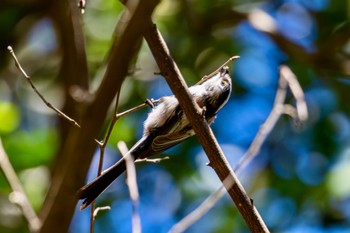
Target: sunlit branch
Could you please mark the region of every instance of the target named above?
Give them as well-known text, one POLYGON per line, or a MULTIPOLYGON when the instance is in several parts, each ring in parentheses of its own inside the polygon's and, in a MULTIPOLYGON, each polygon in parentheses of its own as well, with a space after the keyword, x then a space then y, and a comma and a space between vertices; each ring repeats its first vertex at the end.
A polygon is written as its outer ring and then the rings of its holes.
MULTIPOLYGON (((118 91, 116 99, 115 108, 112 121, 111 122, 104 139, 102 143, 100 144, 99 145, 100 151, 98 167, 97 176, 98 177, 102 174, 102 170, 104 161, 104 154, 106 146, 111 134, 115 124, 119 118, 117 115, 117 107, 119 103, 120 93, 120 91, 118 91)), ((94 233, 94 223, 98 212, 95 211, 95 202, 94 200, 91 204, 90 215, 90 233, 94 233)))
POLYGON ((128 149, 125 143, 126 142, 120 141, 117 145, 118 148, 126 162, 127 183, 129 190, 130 197, 132 204, 132 232, 135 233, 141 233, 141 220, 138 211, 139 195, 136 176, 136 171, 134 162, 131 156, 128 156, 128 149))
POLYGON ((153 108, 155 106, 153 105, 157 103, 161 100, 155 100, 151 99, 151 100, 148 99, 145 101, 146 102, 137 106, 127 110, 121 113, 117 113, 115 116, 116 119, 120 119, 119 118, 124 116, 128 114, 139 110, 145 107, 149 107, 153 108))
POLYGON ((217 73, 225 66, 229 63, 235 60, 240 58, 240 56, 233 56, 231 57, 217 69, 208 75, 206 75, 196 84, 200 84, 211 78, 211 77, 217 73))
MULTIPOLYGON (((169 233, 180 233, 185 231, 186 230, 197 221, 201 218, 223 197, 226 192, 225 187, 224 185, 221 185, 219 189, 218 189, 204 200, 199 206, 174 225, 172 227, 169 231, 169 233)), ((229 186, 233 185, 231 179, 225 179, 223 183, 224 183, 228 186, 229 186)))
POLYGON ((308 112, 304 93, 295 75, 288 66, 281 66, 280 69, 281 76, 287 81, 289 86, 296 101, 296 107, 298 115, 299 120, 302 121, 306 121, 308 117, 308 112))
POLYGON ((97 216, 100 211, 107 211, 111 210, 111 207, 109 206, 102 206, 104 207, 99 207, 95 208, 94 213, 93 211, 93 216, 94 220, 95 220, 97 216))
POLYGON ((38 232, 41 226, 41 222, 31 205, 25 193, 22 185, 12 166, 4 149, 0 137, 0 167, 3 173, 13 192, 10 195, 12 196, 11 201, 18 205, 22 212, 28 223, 30 232, 34 233, 38 232))
POLYGON ((303 91, 296 77, 292 72, 287 66, 281 66, 280 70, 280 74, 279 85, 274 102, 273 108, 267 119, 263 125, 261 126, 252 143, 245 154, 236 166, 235 171, 239 171, 244 164, 246 164, 255 157, 260 151, 262 145, 276 124, 278 120, 282 114, 286 114, 292 117, 296 120, 303 122, 307 119, 308 113, 303 91), (288 86, 291 91, 296 101, 296 107, 297 111, 295 111, 295 108, 289 104, 285 103, 287 92, 288 86))

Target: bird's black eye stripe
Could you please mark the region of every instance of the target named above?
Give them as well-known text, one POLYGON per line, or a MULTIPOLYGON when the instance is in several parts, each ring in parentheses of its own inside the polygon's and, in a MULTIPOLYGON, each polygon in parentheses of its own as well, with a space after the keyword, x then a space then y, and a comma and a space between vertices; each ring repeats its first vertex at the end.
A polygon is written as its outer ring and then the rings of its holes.
POLYGON ((222 76, 228 74, 229 74, 229 70, 227 66, 225 66, 221 68, 220 72, 222 76))

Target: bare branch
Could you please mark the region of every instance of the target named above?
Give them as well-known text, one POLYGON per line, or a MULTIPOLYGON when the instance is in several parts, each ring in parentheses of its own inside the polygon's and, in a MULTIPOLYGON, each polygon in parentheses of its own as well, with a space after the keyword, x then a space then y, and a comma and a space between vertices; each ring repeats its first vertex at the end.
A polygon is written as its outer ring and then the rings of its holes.
POLYGON ((161 34, 150 20, 149 24, 151 25, 144 35, 147 42, 157 63, 169 86, 178 100, 180 105, 192 126, 201 144, 209 159, 211 165, 222 182, 228 177, 232 182, 233 185, 225 186, 231 197, 252 232, 269 232, 266 226, 256 208, 252 205, 250 200, 226 159, 213 134, 208 124, 202 116, 202 112, 194 101, 189 92, 186 84, 176 64, 172 58, 161 34))
POLYGON ((307 120, 308 115, 307 106, 305 100, 303 91, 296 77, 290 69, 286 66, 281 66, 280 71, 279 87, 277 91, 275 99, 273 108, 270 114, 265 122, 261 127, 248 150, 237 165, 235 171, 240 170, 244 164, 246 164, 256 156, 259 152, 263 143, 272 130, 275 125, 282 114, 286 114, 302 122, 307 120), (290 88, 296 101, 296 108, 290 105, 285 103, 287 92, 288 87, 290 88))
POLYGON ((250 23, 257 29, 261 31, 273 34, 276 33, 277 30, 277 26, 275 21, 269 14, 264 11, 260 9, 253 9, 247 16, 247 17, 250 23))
MULTIPOLYGON (((8 46, 8 49, 15 62, 16 67, 17 67, 29 83, 34 91, 40 98, 44 103, 45 105, 57 113, 58 115, 59 116, 71 123, 78 128, 81 128, 81 126, 73 119, 69 117, 60 110, 46 100, 44 97, 38 90, 35 86, 30 77, 31 76, 28 76, 23 68, 20 64, 16 56, 14 51, 11 46, 8 46)), ((102 144, 99 140, 95 139, 93 140, 100 146, 102 146, 102 144)))
POLYGON ((11 201, 18 205, 21 208, 22 212, 28 223, 30 232, 34 233, 38 232, 41 226, 41 222, 31 205, 25 193, 22 185, 12 166, 4 149, 0 137, 0 167, 6 179, 10 186, 13 191, 10 195, 11 197, 11 201))
POLYGON ((94 220, 95 220, 97 216, 100 211, 107 211, 111 210, 111 207, 109 206, 104 206, 102 207, 98 207, 94 210, 93 215, 92 214, 94 220))
POLYGON ((235 170, 236 172, 240 170, 246 164, 254 158, 260 151, 262 145, 270 133, 280 117, 282 113, 283 105, 285 101, 287 92, 287 82, 283 78, 279 78, 279 86, 275 98, 273 108, 271 112, 268 117, 264 123, 260 128, 253 141, 247 151, 242 157, 237 165, 236 164, 235 170))
POLYGON ((213 193, 204 201, 194 210, 174 225, 173 226, 169 231, 169 233, 180 233, 185 231, 186 230, 192 225, 206 214, 217 202, 219 200, 223 197, 226 192, 226 191, 223 185, 221 185, 219 189, 213 193))
POLYGON ((308 112, 306 103, 303 90, 302 89, 295 75, 290 69, 288 66, 281 66, 280 69, 281 76, 287 81, 296 101, 296 107, 298 115, 299 120, 302 121, 306 121, 308 117, 308 112))
POLYGON ((15 62, 16 67, 17 67, 29 83, 34 91, 46 105, 48 107, 53 110, 61 117, 62 117, 71 123, 80 128, 80 126, 76 121, 65 114, 53 105, 46 100, 43 96, 36 88, 30 77, 31 76, 28 76, 20 64, 16 56, 14 51, 11 46, 8 46, 7 48, 15 62))
POLYGON ((229 63, 235 60, 240 58, 240 56, 233 56, 231 57, 217 69, 209 74, 210 75, 206 75, 196 84, 200 84, 204 82, 210 78, 218 72, 225 66, 229 63))
POLYGON ((119 142, 118 142, 117 146, 119 150, 123 156, 126 162, 127 183, 129 190, 130 197, 132 204, 132 232, 135 233, 141 233, 141 220, 138 211, 139 195, 136 176, 136 172, 135 165, 133 159, 129 156, 127 156, 128 150, 127 146, 126 146, 125 142, 121 141, 119 142))
MULTIPOLYGON (((119 96, 120 98, 119 92, 116 99, 115 111, 113 115, 114 116, 108 129, 104 139, 103 143, 99 143, 100 151, 99 161, 98 168, 97 177, 101 175, 103 166, 104 156, 105 147, 106 147, 115 124, 119 118, 124 116, 128 114, 148 106, 154 107, 154 104, 159 102, 159 100, 148 100, 148 99, 142 104, 130 109, 118 114, 117 112, 117 108, 119 101, 119 96)), ((91 210, 90 221, 90 233, 94 233, 94 224, 96 217, 97 214, 95 208, 95 201, 91 203, 91 207, 90 212, 91 210)), ((133 214, 135 220, 135 224, 136 224, 140 225, 140 221, 138 221, 139 218, 137 214, 133 214)), ((123 152, 127 153, 127 151, 122 151, 123 147, 123 145, 121 149, 120 147, 120 151, 123 152)), ((138 231, 138 227, 135 227, 137 233, 138 231)), ((125 147, 127 146, 124 143, 125 147)))
POLYGON ((150 100, 148 99, 145 101, 146 102, 137 106, 127 110, 121 113, 117 113, 115 117, 118 119, 123 116, 133 112, 136 111, 137 111, 143 108, 148 106, 153 108, 155 104, 159 102, 159 98, 158 100, 150 100))

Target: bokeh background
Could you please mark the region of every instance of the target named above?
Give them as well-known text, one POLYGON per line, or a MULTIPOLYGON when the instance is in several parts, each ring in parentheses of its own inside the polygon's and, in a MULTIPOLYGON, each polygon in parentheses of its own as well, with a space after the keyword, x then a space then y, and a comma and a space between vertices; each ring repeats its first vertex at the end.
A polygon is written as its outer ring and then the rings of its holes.
MULTIPOLYGON (((231 165, 235 166, 250 144, 271 111, 278 84, 280 64, 287 64, 295 73, 304 91, 309 111, 309 120, 300 127, 286 115, 281 118, 264 144, 260 153, 249 165, 239 172, 239 178, 272 232, 330 232, 350 232, 350 87, 350 39, 350 2, 345 0, 270 0, 252 1, 230 0, 211 1, 207 0, 163 0, 156 9, 153 20, 159 28, 173 56, 189 85, 196 83, 201 77, 213 71, 233 55, 240 55, 241 59, 230 64, 234 82, 234 90, 231 99, 219 114, 212 127, 231 165), (270 21, 256 18, 258 9, 270 17, 270 21), (258 27, 253 22, 260 22, 262 26, 258 27)), ((63 62, 62 45, 57 38, 62 31, 52 18, 51 1, 4 0, 0 4, 0 135, 7 153, 36 211, 39 213, 51 179, 51 173, 60 150, 61 141, 58 117, 42 103, 15 67, 6 47, 12 45, 26 71, 33 79, 40 92, 51 102, 62 109, 66 99, 60 66, 63 62)), ((171 156, 159 164, 141 163, 136 166, 140 195, 140 212, 143 232, 166 232, 220 186, 219 180, 212 169, 206 166, 207 158, 195 137, 156 157, 171 156)), ((87 1, 86 11, 82 18, 92 93, 97 88, 105 70, 105 63, 112 41, 115 25, 124 6, 119 2, 111 0, 87 1)), ((145 42, 143 43, 134 68, 135 72, 124 81, 119 110, 125 110, 141 103, 147 98, 158 98, 171 93, 164 79, 155 73, 159 70, 145 42)), ((110 205, 112 210, 99 213, 96 223, 96 232, 131 232, 131 203, 123 175, 98 200, 98 206, 110 205)), ((225 196, 200 220, 186 232, 248 232, 246 225, 229 197, 225 196)), ((105 168, 121 158, 115 144, 121 139, 131 147, 142 134, 143 123, 150 109, 145 109, 126 116, 118 121, 114 129, 106 151, 105 168)), ((0 175, 0 232, 28 232, 26 223, 20 211, 9 199, 10 189, 4 177, 0 175)), ((71 223, 71 232, 89 232, 89 210, 79 211, 78 206, 71 223)), ((97 151, 86 180, 95 178, 98 161, 97 151)), ((294 104, 293 97, 289 95, 286 102, 294 104)))

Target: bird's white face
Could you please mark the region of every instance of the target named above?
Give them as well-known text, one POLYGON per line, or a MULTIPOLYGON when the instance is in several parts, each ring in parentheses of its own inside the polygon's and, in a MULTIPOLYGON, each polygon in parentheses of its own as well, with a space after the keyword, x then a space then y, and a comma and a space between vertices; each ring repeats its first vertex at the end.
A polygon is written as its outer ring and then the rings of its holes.
MULTIPOLYGON (((197 84, 189 88, 189 90, 195 100, 200 107, 205 109, 205 116, 208 121, 214 119, 217 113, 226 103, 230 97, 231 89, 231 79, 228 71, 228 67, 223 67, 218 73, 199 84, 197 84)), ((150 113, 144 124, 144 135, 149 135, 150 132, 156 128, 160 128, 167 124, 177 121, 172 129, 168 129, 167 133, 176 133, 176 131, 180 131, 188 126, 189 122, 179 106, 178 100, 173 96, 168 96, 161 98, 160 102, 150 113)))
POLYGON ((193 86, 193 90, 191 92, 193 91, 193 95, 206 101, 202 103, 204 107, 205 105, 207 109, 212 109, 214 115, 227 103, 230 96, 232 88, 231 79, 228 71, 228 67, 223 67, 219 72, 199 85, 193 86))

